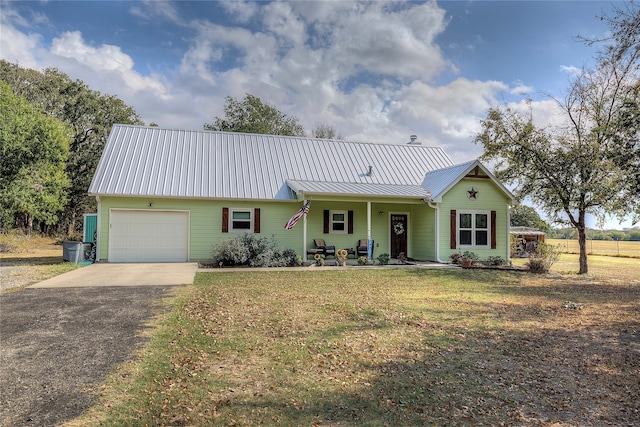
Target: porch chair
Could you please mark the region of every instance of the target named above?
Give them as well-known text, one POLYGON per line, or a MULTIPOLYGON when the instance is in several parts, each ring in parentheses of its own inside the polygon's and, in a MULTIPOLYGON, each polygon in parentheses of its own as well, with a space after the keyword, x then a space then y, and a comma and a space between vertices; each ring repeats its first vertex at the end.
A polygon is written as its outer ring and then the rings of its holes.
MULTIPOLYGON (((360 239, 358 242, 356 250, 357 256, 357 257, 364 256, 366 257, 368 254, 368 239, 360 239)), ((373 254, 374 242, 372 239, 372 256, 373 258, 373 254)))
POLYGON ((313 241, 318 253, 324 254, 326 256, 331 256, 335 257, 336 249, 334 245, 326 245, 326 243, 324 239, 314 239, 313 241))

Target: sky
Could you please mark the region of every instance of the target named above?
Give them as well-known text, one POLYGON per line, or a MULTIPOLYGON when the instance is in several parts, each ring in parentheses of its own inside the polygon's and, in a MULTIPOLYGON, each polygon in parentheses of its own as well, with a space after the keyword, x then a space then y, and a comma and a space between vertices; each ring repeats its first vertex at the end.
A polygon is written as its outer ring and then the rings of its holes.
MULTIPOLYGON (((587 46, 578 38, 606 38, 608 27, 599 17, 611 13, 614 3, 597 1, 357 1, 339 0, 277 2, 259 1, 12 1, 0 0, 0 58, 28 68, 56 68, 101 93, 115 95, 134 108, 146 124, 155 123, 166 128, 199 130, 222 115, 226 96, 242 99, 248 92, 300 121, 308 133, 320 124, 332 126, 345 140, 405 144, 414 133, 423 144, 442 146, 456 164, 481 156, 482 148, 472 142, 489 107, 500 105, 522 106, 525 97, 532 99, 536 117, 542 123, 554 120, 552 97, 561 98, 576 70, 593 65, 596 48, 587 46)), ((618 221, 607 223, 608 228, 618 228, 618 221)))

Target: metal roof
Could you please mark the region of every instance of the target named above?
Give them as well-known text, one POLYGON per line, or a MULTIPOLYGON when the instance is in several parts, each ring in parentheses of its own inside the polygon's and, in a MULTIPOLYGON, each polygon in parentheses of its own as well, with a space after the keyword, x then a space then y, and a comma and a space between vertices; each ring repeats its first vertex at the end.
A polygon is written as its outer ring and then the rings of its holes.
POLYGON ((359 194, 373 196, 419 197, 425 173, 452 166, 453 162, 440 147, 409 144, 384 144, 351 142, 310 138, 206 131, 171 130, 162 128, 127 125, 114 125, 105 147, 88 192, 95 195, 208 198, 226 198, 284 200, 296 199, 296 194, 287 184, 287 180, 300 186, 313 184, 312 191, 337 190, 340 183, 343 194, 359 194))

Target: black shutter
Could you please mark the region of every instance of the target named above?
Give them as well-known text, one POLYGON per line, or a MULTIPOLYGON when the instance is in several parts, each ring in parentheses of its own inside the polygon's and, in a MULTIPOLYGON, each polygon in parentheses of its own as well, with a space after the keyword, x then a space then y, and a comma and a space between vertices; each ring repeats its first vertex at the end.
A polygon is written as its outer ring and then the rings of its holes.
POLYGON ((451 210, 450 213, 450 249, 456 249, 457 247, 457 226, 456 228, 457 220, 457 214, 456 210, 451 210))
POLYGON ((254 233, 260 233, 260 208, 255 208, 254 211, 254 233))
POLYGON ((223 234, 228 232, 229 218, 229 208, 223 206, 222 211, 222 230, 223 234))
POLYGON ((348 212, 348 234, 354 234, 354 211, 350 210, 348 212))
POLYGON ((323 214, 324 220, 323 230, 324 234, 329 234, 329 222, 330 224, 329 218, 330 220, 329 210, 324 210, 323 214))
POLYGON ((496 211, 491 211, 491 249, 496 249, 497 247, 497 240, 496 219, 496 211))

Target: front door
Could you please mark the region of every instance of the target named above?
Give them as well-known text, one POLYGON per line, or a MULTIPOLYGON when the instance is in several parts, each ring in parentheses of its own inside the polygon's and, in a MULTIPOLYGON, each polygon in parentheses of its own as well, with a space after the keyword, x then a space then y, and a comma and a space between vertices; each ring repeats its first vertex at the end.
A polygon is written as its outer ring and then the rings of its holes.
POLYGON ((391 221, 390 238, 391 246, 391 258, 397 258, 402 251, 406 257, 407 256, 408 242, 408 218, 406 214, 391 214, 391 221))

